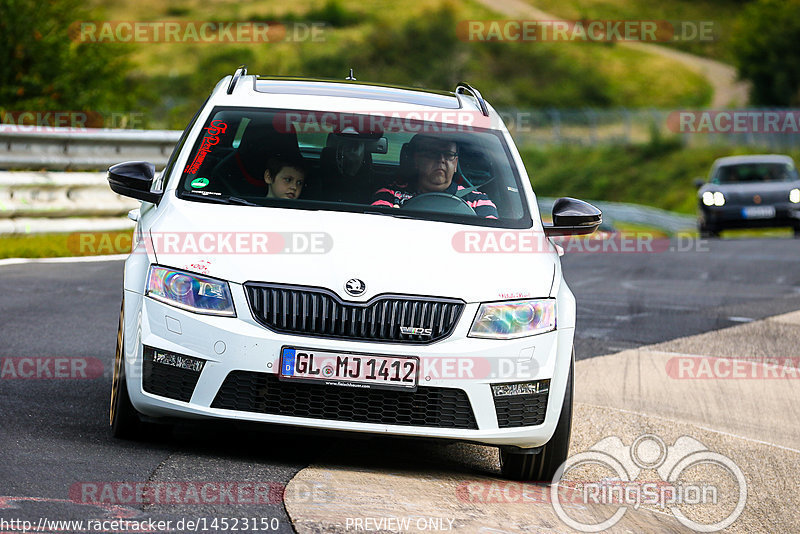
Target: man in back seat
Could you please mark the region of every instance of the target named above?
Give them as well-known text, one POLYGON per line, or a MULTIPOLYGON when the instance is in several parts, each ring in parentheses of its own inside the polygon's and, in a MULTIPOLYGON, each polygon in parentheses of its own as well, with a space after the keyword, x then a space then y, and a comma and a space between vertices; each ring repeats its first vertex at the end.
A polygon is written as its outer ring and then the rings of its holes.
POLYGON ((372 171, 371 155, 367 149, 364 140, 333 134, 329 134, 326 146, 322 152, 320 162, 324 174, 323 179, 325 194, 325 200, 340 202, 349 202, 363 204, 370 203, 372 171))

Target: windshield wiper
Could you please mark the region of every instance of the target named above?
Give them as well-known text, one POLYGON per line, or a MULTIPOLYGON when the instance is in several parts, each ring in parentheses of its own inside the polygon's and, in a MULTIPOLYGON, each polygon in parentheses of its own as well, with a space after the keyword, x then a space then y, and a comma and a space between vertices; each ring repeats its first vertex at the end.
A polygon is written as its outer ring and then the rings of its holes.
POLYGON ((233 196, 225 197, 199 194, 192 192, 185 192, 192 194, 191 198, 198 199, 202 199, 211 202, 221 204, 231 204, 251 206, 260 206, 260 205, 238 197, 233 196))
POLYGON ((260 206, 260 205, 241 198, 233 196, 230 196, 226 199, 232 204, 236 204, 250 206, 260 206))
POLYGON ((404 213, 399 213, 376 211, 367 210, 363 211, 364 214, 373 215, 385 216, 390 217, 408 219, 412 219, 417 218, 413 216, 408 214, 408 212, 404 213))

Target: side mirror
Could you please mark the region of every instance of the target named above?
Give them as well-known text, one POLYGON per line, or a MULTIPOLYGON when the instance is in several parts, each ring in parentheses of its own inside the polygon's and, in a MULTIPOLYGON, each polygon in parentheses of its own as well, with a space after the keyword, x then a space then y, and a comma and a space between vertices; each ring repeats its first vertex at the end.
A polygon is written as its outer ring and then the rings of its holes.
POLYGON ((573 235, 585 235, 590 234, 595 231, 602 221, 602 213, 598 208, 590 204, 580 200, 567 197, 556 199, 554 203, 552 212, 553 224, 544 226, 544 231, 547 236, 573 235))
POLYGON ((155 174, 155 167, 152 163, 140 161, 131 161, 114 165, 108 169, 108 175, 107 179, 112 190, 117 193, 126 196, 158 205, 164 191, 151 191, 152 184, 155 174))
POLYGON ((705 184, 705 180, 701 178, 695 178, 693 181, 694 186, 698 189, 704 185, 705 184))

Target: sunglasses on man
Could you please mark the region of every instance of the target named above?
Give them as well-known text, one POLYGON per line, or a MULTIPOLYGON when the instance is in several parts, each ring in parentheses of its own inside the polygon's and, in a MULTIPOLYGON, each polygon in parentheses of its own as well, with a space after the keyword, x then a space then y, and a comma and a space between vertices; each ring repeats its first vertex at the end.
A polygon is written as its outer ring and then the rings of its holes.
POLYGON ((446 161, 451 162, 457 158, 458 154, 459 153, 447 150, 435 150, 425 149, 418 152, 421 156, 427 159, 436 161, 442 158, 446 161))

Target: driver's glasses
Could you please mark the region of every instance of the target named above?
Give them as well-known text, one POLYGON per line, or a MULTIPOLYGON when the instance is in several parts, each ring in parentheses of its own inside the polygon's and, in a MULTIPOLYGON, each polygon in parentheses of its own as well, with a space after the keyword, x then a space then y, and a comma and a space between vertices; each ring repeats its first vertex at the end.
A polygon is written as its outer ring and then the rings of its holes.
POLYGON ((423 157, 430 160, 436 161, 443 157, 445 161, 451 162, 455 160, 458 155, 457 153, 452 151, 430 150, 420 150, 419 154, 423 157))

